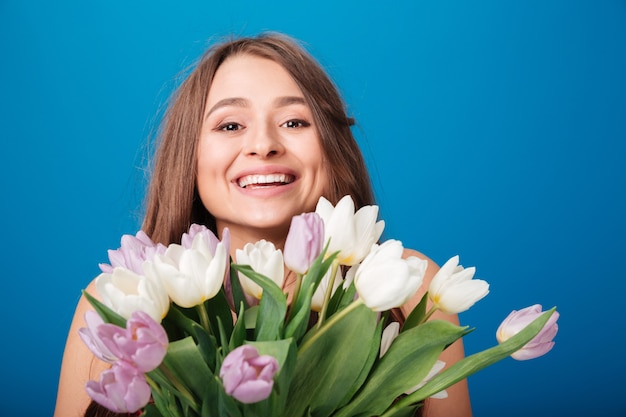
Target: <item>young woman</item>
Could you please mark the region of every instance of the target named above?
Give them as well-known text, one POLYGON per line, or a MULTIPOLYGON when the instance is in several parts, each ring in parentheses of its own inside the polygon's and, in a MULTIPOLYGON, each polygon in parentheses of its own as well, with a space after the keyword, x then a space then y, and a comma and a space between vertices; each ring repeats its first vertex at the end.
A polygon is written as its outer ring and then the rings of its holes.
MULTIPOLYGON (((352 121, 334 84, 313 58, 293 40, 282 35, 265 34, 254 38, 242 38, 216 45, 209 50, 174 95, 164 119, 147 197, 146 213, 142 228, 154 241, 166 244, 178 241, 192 222, 204 224, 218 234, 226 227, 230 229, 232 254, 246 243, 263 239, 271 241, 279 248, 283 247, 292 216, 314 210, 320 195, 336 204, 343 195, 351 195, 358 209, 375 201, 362 155, 351 132, 352 121)), ((97 378, 106 365, 96 360, 78 337, 78 329, 85 326, 83 315, 91 306, 82 298, 78 305, 68 338, 62 365, 55 417, 83 416, 90 402, 84 390, 85 382, 97 378)), ((448 399, 428 401, 422 413, 428 417, 472 415, 467 386, 464 380, 448 389, 448 399)), ((449 365, 463 357, 463 346, 460 340, 444 351, 441 359, 449 365)), ((422 287, 426 288, 438 268, 431 260, 422 287)), ((296 275, 286 270, 285 290, 290 291, 296 275)), ((407 314, 422 296, 422 291, 401 310, 407 314)), ((442 319, 457 323, 457 317, 441 315, 442 319)), ((98 407, 91 404, 90 415, 106 415, 93 413, 98 407)), ((408 249, 406 255, 425 256, 408 249)), ((92 283, 87 290, 97 296, 92 283)))

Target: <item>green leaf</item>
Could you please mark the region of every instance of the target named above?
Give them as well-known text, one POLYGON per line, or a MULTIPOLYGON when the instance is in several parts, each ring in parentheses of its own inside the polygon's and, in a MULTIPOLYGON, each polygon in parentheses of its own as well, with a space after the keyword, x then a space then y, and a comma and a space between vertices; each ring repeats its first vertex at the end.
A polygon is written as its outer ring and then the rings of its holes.
POLYGON ((233 332, 232 332, 229 344, 229 350, 232 350, 244 343, 246 335, 246 330, 245 321, 244 304, 241 302, 238 317, 241 318, 236 321, 233 332))
MULTIPOLYGON (((208 315, 210 324, 213 329, 218 329, 218 321, 220 321, 224 328, 226 334, 231 335, 233 328, 233 320, 231 307, 228 303, 223 289, 221 289, 216 296, 209 300, 205 301, 206 310, 209 314, 208 315)), ((228 340, 222 341, 218 338, 221 344, 228 343, 228 340)))
POLYGON ((354 301, 356 293, 356 288, 353 281, 347 289, 339 288, 335 294, 337 297, 333 296, 330 303, 328 312, 331 315, 338 311, 342 310, 344 308, 354 301))
POLYGON ((428 292, 426 292, 416 307, 412 311, 406 319, 402 327, 401 331, 405 331, 410 329, 420 324, 424 318, 426 311, 426 307, 428 299, 428 292))
POLYGON ((187 388, 193 396, 194 400, 208 398, 207 394, 207 390, 214 388, 216 381, 213 376, 213 372, 209 369, 192 338, 189 337, 178 341, 170 343, 167 354, 163 362, 165 366, 172 374, 167 376, 172 378, 174 386, 178 386, 178 384, 187 388))
POLYGON ((296 375, 291 385, 285 415, 292 417, 304 416, 310 406, 311 414, 319 417, 328 416, 344 398, 346 387, 351 387, 358 379, 368 359, 377 324, 377 314, 358 301, 336 314, 299 347, 294 375, 296 375))
POLYGON ((392 414, 386 415, 386 417, 414 417, 416 414, 417 409, 423 406, 423 405, 424 404, 421 403, 412 405, 403 408, 399 408, 396 410, 394 410, 392 414))
POLYGON ((230 268, 230 272, 229 274, 231 291, 233 298, 234 305, 237 306, 243 303, 246 309, 249 307, 242 288, 236 268, 232 267, 235 265, 231 258, 230 268))
POLYGON ((170 334, 170 329, 174 329, 179 332, 183 331, 183 339, 189 336, 193 337, 194 341, 198 346, 198 350, 203 357, 207 365, 213 370, 215 369, 217 351, 215 338, 207 333, 205 329, 198 323, 189 317, 176 305, 173 303, 164 321, 164 326, 168 331, 168 336, 170 342, 174 341, 170 334))
POLYGON ((191 394, 182 392, 175 384, 176 380, 172 376, 171 371, 164 366, 160 367, 148 373, 147 376, 151 381, 152 395, 154 402, 160 413, 164 416, 179 416, 181 413, 177 412, 183 408, 188 409, 190 405, 196 404, 196 400, 191 394))
POLYGON ((338 412, 336 416, 347 417, 361 414, 372 415, 379 415, 387 409, 394 401, 398 397, 424 379, 446 346, 468 333, 466 329, 441 320, 433 320, 401 333, 393 342, 388 350, 375 366, 362 389, 349 404, 338 412))
POLYGON ((209 401, 205 401, 203 405, 203 417, 210 417, 221 416, 238 417, 242 416, 238 403, 234 398, 226 394, 221 383, 216 376, 216 385, 209 398, 217 398, 216 404, 206 405, 209 401), (212 407, 218 409, 216 414, 212 407))
POLYGON ((379 320, 373 337, 373 341, 370 345, 370 351, 367 359, 359 376, 351 388, 346 391, 346 394, 343 400, 337 407, 341 407, 348 403, 354 395, 361 387, 369 375, 373 364, 378 357, 380 350, 380 342, 383 329, 384 320, 379 320))
POLYGON ((162 415, 154 404, 148 404, 143 410, 141 414, 142 417, 163 417, 163 415, 162 415))
POLYGON ((104 322, 113 324, 123 328, 127 327, 126 326, 126 319, 121 316, 112 310, 101 302, 85 291, 83 289, 82 293, 102 319, 104 322))
MULTIPOLYGON (((218 317, 217 323, 220 336, 222 352, 222 355, 225 356, 230 352, 229 343, 229 338, 223 325, 220 318, 218 317)), ((220 343, 218 342, 216 341, 216 343, 220 343)))
POLYGON ((244 311, 244 325, 246 329, 255 329, 256 327, 258 313, 259 309, 258 305, 250 307, 244 311))
POLYGON ((295 340, 299 341, 306 332, 308 327, 311 314, 311 302, 314 290, 313 286, 310 286, 305 289, 301 289, 300 293, 305 295, 304 301, 300 308, 288 323, 285 328, 284 335, 285 338, 293 337, 295 340))
POLYGON ((259 305, 259 311, 255 331, 255 339, 260 341, 263 340, 277 340, 282 337, 283 325, 287 309, 287 301, 285 295, 275 282, 261 274, 257 273, 249 265, 239 265, 233 264, 231 267, 241 272, 263 288, 263 293, 259 305))
MULTIPOLYGON (((437 375, 421 388, 410 395, 404 398, 394 405, 389 411, 393 411, 396 407, 400 407, 421 401, 467 377, 509 356, 513 353, 521 348, 539 333, 555 310, 557 308, 552 308, 544 313, 532 322, 521 331, 506 341, 489 349, 464 358, 437 375)), ((393 415, 385 413, 384 416, 387 417, 393 415)))
POLYGON ((322 279, 336 257, 337 253, 334 254, 325 259, 326 252, 327 246, 315 260, 307 272, 302 278, 301 287, 298 295, 296 299, 292 301, 292 307, 293 311, 291 315, 295 320, 295 316, 302 317, 303 315, 302 310, 306 310, 309 314, 310 312, 311 297, 314 293, 322 279))

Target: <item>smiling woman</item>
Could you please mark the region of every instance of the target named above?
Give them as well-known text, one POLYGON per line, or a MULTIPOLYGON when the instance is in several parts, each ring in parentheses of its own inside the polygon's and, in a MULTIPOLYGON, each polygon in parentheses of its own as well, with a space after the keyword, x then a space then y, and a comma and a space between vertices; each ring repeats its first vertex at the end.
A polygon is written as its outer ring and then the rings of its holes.
MULTIPOLYGON (((281 35, 267 34, 252 38, 237 39, 213 46, 201 59, 194 70, 178 89, 164 118, 147 198, 146 214, 141 230, 155 242, 165 244, 176 243, 192 223, 205 225, 220 237, 226 227, 230 230, 230 253, 233 257, 246 243, 267 240, 280 249, 284 248, 292 216, 313 210, 322 195, 335 206, 343 196, 350 195, 357 209, 374 203, 373 192, 361 153, 351 131, 352 121, 334 84, 313 58, 293 40, 281 35)), ((95 403, 90 404, 83 385, 90 379, 97 379, 107 365, 94 360, 93 354, 82 344, 77 330, 85 326, 84 313, 91 308, 85 299, 80 299, 67 341, 61 373, 55 417, 83 415, 89 404, 87 415, 106 415, 95 403)), ((448 389, 448 400, 428 400, 423 413, 429 417, 471 415, 466 382, 462 381, 448 389)), ((442 359, 450 366, 464 355, 460 339, 443 352, 442 359)), ((438 267, 416 251, 406 251, 405 256, 418 256, 429 261, 423 288, 427 288, 438 267)), ((295 275, 285 267, 284 291, 291 293, 295 275)), ((414 307, 422 295, 421 290, 398 313, 398 318, 414 307)), ((458 323, 456 315, 442 316, 443 319, 458 323)), ((93 293, 93 283, 87 291, 93 293)))

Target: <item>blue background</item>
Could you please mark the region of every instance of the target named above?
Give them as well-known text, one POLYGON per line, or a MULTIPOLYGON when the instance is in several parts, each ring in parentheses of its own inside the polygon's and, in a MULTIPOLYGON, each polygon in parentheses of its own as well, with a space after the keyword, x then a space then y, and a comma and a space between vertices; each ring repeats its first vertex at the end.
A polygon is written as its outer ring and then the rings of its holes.
POLYGON ((626 1, 461 1, 297 2, 211 1, 168 2, 154 0, 27 2, 0 0, 0 121, 1 269, 2 364, 0 416, 44 416, 52 414, 63 345, 79 292, 98 273, 97 264, 106 260, 106 249, 117 247, 121 233, 135 233, 140 221, 148 138, 156 125, 157 116, 176 82, 176 74, 192 63, 213 38, 231 34, 254 34, 262 30, 281 31, 301 39, 334 77, 359 125, 356 132, 370 167, 388 237, 398 238, 441 263, 458 253, 464 265, 477 265, 479 277, 491 282, 491 294, 460 318, 478 329, 464 339, 468 354, 493 346, 495 329, 509 311, 536 303, 558 307, 561 315, 556 347, 546 356, 527 363, 506 359, 469 379, 475 416, 626 416, 626 397, 623 393, 626 362, 621 344, 625 328, 621 306, 626 287, 626 217, 626 1))

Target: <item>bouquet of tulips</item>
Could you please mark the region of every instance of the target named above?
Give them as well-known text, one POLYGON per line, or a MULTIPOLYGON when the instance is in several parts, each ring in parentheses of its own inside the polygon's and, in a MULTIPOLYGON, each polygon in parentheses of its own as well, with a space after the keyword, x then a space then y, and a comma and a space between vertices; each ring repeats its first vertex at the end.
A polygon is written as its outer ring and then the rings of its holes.
POLYGON ((401 325, 391 320, 390 310, 404 305, 419 289, 428 263, 416 257, 403 258, 403 244, 395 239, 378 244, 385 223, 377 221, 378 207, 369 205, 356 211, 351 197, 344 197, 335 207, 322 197, 315 212, 294 216, 283 252, 267 241, 252 242, 236 252, 236 261, 229 261, 229 231, 224 229, 221 241, 204 226, 192 225, 179 244, 156 245, 142 232, 123 236, 120 249, 109 252, 110 264, 100 265, 103 272, 95 281, 100 301, 85 293, 95 310, 86 314, 87 327, 80 330, 81 337, 97 357, 112 364, 99 380, 87 382, 86 391, 95 401, 116 412, 141 412, 146 416, 410 416, 430 397, 445 397, 445 388, 508 356, 525 360, 542 355, 552 348, 558 314, 554 308, 544 313, 538 305, 512 313, 497 330, 498 345, 467 357, 444 370, 438 358, 445 348, 471 331, 430 317, 436 309, 451 314, 463 312, 488 293, 488 283, 474 278, 475 269, 458 266, 458 257, 453 257, 437 272, 421 301, 401 325), (285 265, 298 275, 289 299, 282 290, 285 265))

